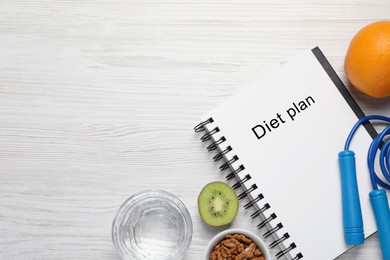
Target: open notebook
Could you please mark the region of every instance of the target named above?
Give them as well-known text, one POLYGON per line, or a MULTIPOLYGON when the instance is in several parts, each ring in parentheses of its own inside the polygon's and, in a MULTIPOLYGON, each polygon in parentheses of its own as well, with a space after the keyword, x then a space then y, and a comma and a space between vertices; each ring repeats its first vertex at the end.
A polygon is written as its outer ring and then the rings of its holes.
MULTIPOLYGON (((223 161, 221 167, 227 174, 228 179, 236 178, 245 191, 242 196, 250 199, 241 204, 246 208, 253 206, 258 214, 253 214, 259 224, 258 228, 264 232, 266 236, 273 236, 281 251, 277 257, 284 255, 289 259, 305 259, 328 260, 337 257, 349 248, 344 241, 342 218, 341 183, 338 162, 338 154, 342 149, 350 130, 357 120, 364 115, 317 46, 316 48, 306 51, 284 64, 269 77, 262 81, 255 87, 246 90, 202 116, 202 122, 194 129, 198 132, 205 131, 201 139, 210 142, 209 150, 216 150, 214 159, 223 161)), ((377 231, 368 195, 371 188, 366 163, 366 151, 376 133, 371 124, 357 131, 352 148, 356 154, 358 181, 365 233, 366 237, 377 231)))

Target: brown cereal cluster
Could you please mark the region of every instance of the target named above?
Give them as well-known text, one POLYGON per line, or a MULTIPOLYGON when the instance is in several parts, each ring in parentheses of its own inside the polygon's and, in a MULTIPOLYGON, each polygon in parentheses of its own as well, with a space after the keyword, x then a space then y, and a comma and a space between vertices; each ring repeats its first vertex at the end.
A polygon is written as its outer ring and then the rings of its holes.
POLYGON ((263 253, 252 240, 245 236, 241 234, 227 234, 224 239, 214 247, 214 249, 210 255, 210 260, 242 260, 246 259, 257 260, 265 260, 263 253))

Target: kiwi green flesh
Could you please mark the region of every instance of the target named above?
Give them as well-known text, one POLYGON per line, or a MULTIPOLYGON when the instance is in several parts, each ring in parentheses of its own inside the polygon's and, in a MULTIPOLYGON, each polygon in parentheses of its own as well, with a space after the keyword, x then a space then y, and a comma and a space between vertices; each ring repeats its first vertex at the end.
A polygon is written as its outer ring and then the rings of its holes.
POLYGON ((230 186, 223 182, 213 182, 206 185, 202 190, 199 195, 198 200, 198 207, 201 217, 206 224, 213 226, 221 226, 229 224, 233 221, 237 214, 238 210, 239 202, 237 196, 235 192, 230 186))

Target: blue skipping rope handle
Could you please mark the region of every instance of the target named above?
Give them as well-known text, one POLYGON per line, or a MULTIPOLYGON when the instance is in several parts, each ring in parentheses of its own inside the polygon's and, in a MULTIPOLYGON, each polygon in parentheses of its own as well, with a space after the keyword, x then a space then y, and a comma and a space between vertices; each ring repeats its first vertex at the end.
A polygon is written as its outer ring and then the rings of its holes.
POLYGON ((378 230, 378 234, 383 258, 385 260, 390 260, 390 212, 387 198, 386 193, 384 189, 378 189, 370 192, 369 194, 372 207, 373 207, 375 217, 378 230))
POLYGON ((346 150, 342 151, 338 154, 339 158, 339 163, 341 176, 342 192, 342 210, 343 216, 344 236, 345 242, 349 245, 359 245, 364 243, 364 232, 362 215, 359 196, 356 173, 355 155, 354 151, 346 150))
POLYGON ((368 152, 367 161, 373 190, 369 194, 371 203, 376 221, 383 259, 390 260, 390 211, 385 189, 378 189, 378 185, 386 189, 390 189, 390 140, 384 143, 384 138, 390 134, 390 117, 376 115, 372 115, 361 118, 352 129, 345 143, 344 151, 339 153, 339 160, 342 185, 343 212, 344 234, 346 243, 352 245, 360 244, 364 242, 363 224, 356 178, 356 171, 354 154, 349 148, 352 138, 359 126, 370 120, 378 120, 387 122, 389 125, 374 139, 369 148, 368 152), (382 144, 379 158, 380 168, 383 176, 388 183, 381 180, 377 175, 374 168, 376 155, 382 144))

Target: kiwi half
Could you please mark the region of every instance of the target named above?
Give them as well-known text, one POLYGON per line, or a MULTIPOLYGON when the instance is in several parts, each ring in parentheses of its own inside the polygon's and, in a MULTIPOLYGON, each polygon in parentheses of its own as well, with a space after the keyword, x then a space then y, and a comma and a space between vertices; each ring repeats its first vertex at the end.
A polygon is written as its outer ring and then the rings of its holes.
POLYGON ((200 215, 204 222, 211 226, 221 226, 229 224, 233 221, 236 216, 238 211, 239 201, 237 196, 234 190, 230 186, 223 182, 211 182, 204 187, 201 191, 198 197, 198 207, 200 215))

